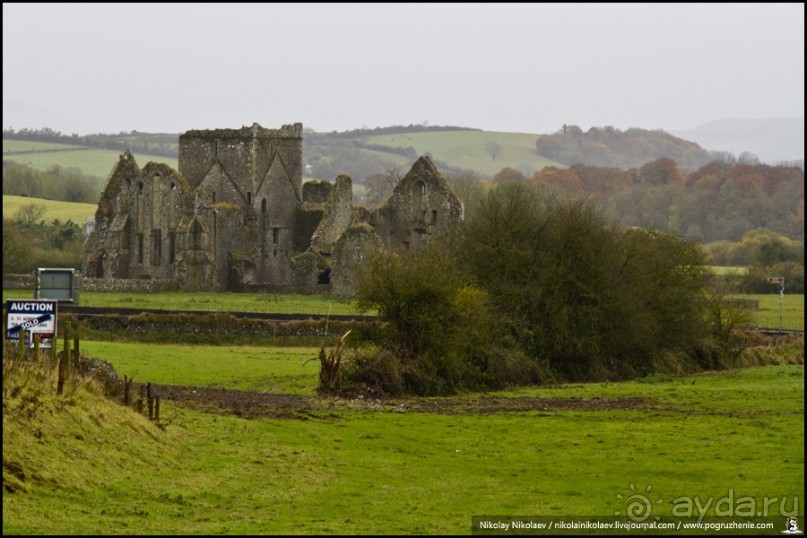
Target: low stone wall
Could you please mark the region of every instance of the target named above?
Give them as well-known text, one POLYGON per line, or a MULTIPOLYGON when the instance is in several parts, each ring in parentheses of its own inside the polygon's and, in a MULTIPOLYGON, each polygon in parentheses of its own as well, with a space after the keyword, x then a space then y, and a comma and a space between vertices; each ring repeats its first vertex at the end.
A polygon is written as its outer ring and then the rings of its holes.
POLYGON ((128 292, 147 292, 174 291, 178 289, 177 283, 172 279, 131 279, 109 278, 82 278, 80 282, 80 291, 128 292))
MULTIPOLYGON (((177 283, 172 279, 131 279, 109 278, 80 278, 79 286, 80 291, 132 292, 147 292, 174 291, 179 289, 177 283)), ((32 297, 35 289, 35 274, 3 274, 3 289, 9 289, 30 290, 32 297)))
POLYGON ((35 278, 33 274, 3 274, 3 289, 29 289, 33 293, 35 282, 35 278))

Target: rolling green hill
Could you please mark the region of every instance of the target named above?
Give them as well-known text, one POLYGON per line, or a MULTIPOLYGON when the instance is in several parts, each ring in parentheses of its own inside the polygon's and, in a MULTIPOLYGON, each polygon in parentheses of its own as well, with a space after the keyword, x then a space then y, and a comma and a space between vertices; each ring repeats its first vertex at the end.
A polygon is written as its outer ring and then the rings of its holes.
POLYGON ((492 177, 504 167, 509 167, 520 170, 526 177, 546 166, 566 166, 536 154, 535 142, 542 135, 523 133, 508 133, 470 130, 461 131, 443 131, 408 133, 373 136, 362 138, 368 143, 402 148, 413 147, 417 155, 429 154, 437 161, 446 163, 453 167, 476 171, 487 177, 492 177), (486 147, 490 144, 497 145, 502 149, 494 158, 486 147))
MULTIPOLYGON (((346 173, 359 185, 367 176, 383 173, 392 168, 397 168, 403 175, 419 156, 430 155, 444 174, 465 172, 483 178, 491 178, 504 167, 516 168, 528 176, 546 166, 565 166, 535 153, 535 142, 542 135, 523 133, 505 133, 466 129, 448 130, 432 130, 423 126, 422 130, 402 128, 395 134, 369 135, 365 132, 328 134, 308 132, 304 134, 304 162, 310 167, 306 172, 307 177, 333 180, 339 173, 346 173), (495 155, 491 154, 493 147, 498 149, 495 155)), ((86 175, 104 178, 108 175, 120 152, 84 146, 78 144, 12 139, 3 139, 4 159, 27 165, 40 171, 54 165, 64 168, 78 168, 86 175)), ((151 161, 164 163, 176 169, 178 159, 166 157, 133 153, 140 167, 151 161)), ((140 133, 139 138, 154 137, 153 146, 160 140, 164 145, 165 134, 155 135, 140 133)), ((132 141, 122 135, 114 142, 126 144, 132 141)))
MULTIPOLYGON (((108 176, 121 151, 89 148, 82 147, 77 145, 46 142, 38 142, 26 140, 17 140, 3 139, 3 159, 27 165, 38 170, 46 170, 49 166, 57 165, 63 168, 77 168, 87 175, 103 178, 108 176)), ((164 163, 173 168, 177 169, 177 159, 152 155, 134 154, 135 159, 139 166, 143 167, 149 161, 164 163)))

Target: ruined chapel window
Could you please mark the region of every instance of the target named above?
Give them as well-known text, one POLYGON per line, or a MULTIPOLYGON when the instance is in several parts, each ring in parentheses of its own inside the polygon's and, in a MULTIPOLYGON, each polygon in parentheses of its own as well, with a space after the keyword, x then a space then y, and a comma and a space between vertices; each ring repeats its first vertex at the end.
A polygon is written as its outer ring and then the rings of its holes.
POLYGON ((176 254, 176 235, 174 231, 170 231, 168 235, 169 245, 169 263, 173 264, 175 262, 176 254))
MULTIPOLYGON (((414 183, 413 190, 413 209, 417 211, 425 211, 426 192, 426 186, 424 182, 420 180, 414 183)), ((425 215, 422 217, 425 218, 425 215)))
POLYGON ((261 211, 264 216, 267 212, 267 202, 266 198, 263 198, 261 204, 261 211))
POLYGON ((144 236, 142 233, 137 235, 138 241, 138 251, 137 255, 138 263, 142 264, 144 260, 144 236))
POLYGON ((157 266, 161 265, 161 229, 153 229, 152 232, 152 245, 151 260, 151 264, 157 266))
POLYGON ((143 195, 144 191, 144 184, 141 180, 138 185, 138 193, 139 195, 143 195))
POLYGON ((247 192, 247 204, 250 205, 252 204, 252 194, 251 192, 247 192))
POLYGON ((203 250, 203 245, 202 238, 203 228, 197 220, 194 220, 191 226, 192 246, 194 250, 203 250))
POLYGON ((437 210, 432 210, 432 222, 434 225, 437 221, 437 218, 438 214, 437 210))
POLYGON ((275 244, 277 244, 279 241, 279 228, 272 228, 273 242, 275 244))

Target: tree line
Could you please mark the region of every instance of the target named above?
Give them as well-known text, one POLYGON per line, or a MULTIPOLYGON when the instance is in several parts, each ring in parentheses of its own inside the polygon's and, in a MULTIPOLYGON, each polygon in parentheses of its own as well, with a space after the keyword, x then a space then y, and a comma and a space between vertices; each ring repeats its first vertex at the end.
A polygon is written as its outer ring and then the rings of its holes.
POLYGON ((174 158, 178 158, 178 135, 167 133, 141 133, 135 130, 113 134, 100 134, 79 135, 75 133, 68 135, 49 128, 34 129, 24 128, 17 130, 13 128, 7 128, 2 131, 3 138, 69 144, 101 149, 121 151, 129 150, 136 153, 174 158))
MULTIPOLYGON (((673 159, 681 166, 691 169, 699 167, 715 160, 734 162, 738 161, 730 152, 705 150, 696 143, 681 139, 661 130, 651 130, 632 128, 623 131, 610 126, 590 128, 586 133, 577 125, 564 125, 558 132, 538 138, 536 142, 536 153, 557 162, 569 165, 580 164, 591 166, 628 168, 637 167, 660 157, 667 157, 673 159)), ((749 153, 743 153, 740 158, 741 162, 758 162, 757 158, 749 153)))
POLYGON ((17 162, 3 159, 3 194, 81 203, 97 203, 99 195, 105 180, 99 177, 86 175, 78 168, 53 165, 42 171, 17 162))
POLYGON ((662 157, 636 168, 595 167, 576 163, 566 168, 546 167, 528 177, 513 168, 505 168, 492 178, 494 184, 511 181, 524 182, 556 194, 582 196, 596 204, 624 226, 655 228, 681 234, 688 239, 703 243, 718 241, 740 241, 745 234, 757 228, 765 228, 794 240, 804 241, 804 170, 799 167, 713 161, 688 174, 673 159, 662 157))

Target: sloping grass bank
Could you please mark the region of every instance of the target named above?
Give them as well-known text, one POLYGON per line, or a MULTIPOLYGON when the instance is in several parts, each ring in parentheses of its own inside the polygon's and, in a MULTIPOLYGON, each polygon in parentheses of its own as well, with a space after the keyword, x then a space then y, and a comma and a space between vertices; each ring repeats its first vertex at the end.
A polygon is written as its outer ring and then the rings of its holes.
MULTIPOLYGON (((163 429, 81 387, 62 398, 48 397, 34 419, 4 410, 4 482, 11 475, 3 497, 3 533, 24 534, 468 534, 473 514, 612 515, 625 512, 628 494, 651 487, 654 515, 670 516, 675 498, 696 498, 703 503, 725 498, 752 498, 762 507, 763 500, 775 498, 769 516, 799 499, 798 510, 803 515, 804 483, 804 370, 802 365, 753 368, 685 377, 655 378, 640 382, 589 384, 501 393, 539 399, 645 397, 645 406, 603 411, 549 411, 443 414, 342 406, 308 415, 306 420, 250 419, 198 412, 163 403, 163 429)), ((5 392, 14 377, 4 373, 4 404, 19 410, 22 400, 5 392)))

